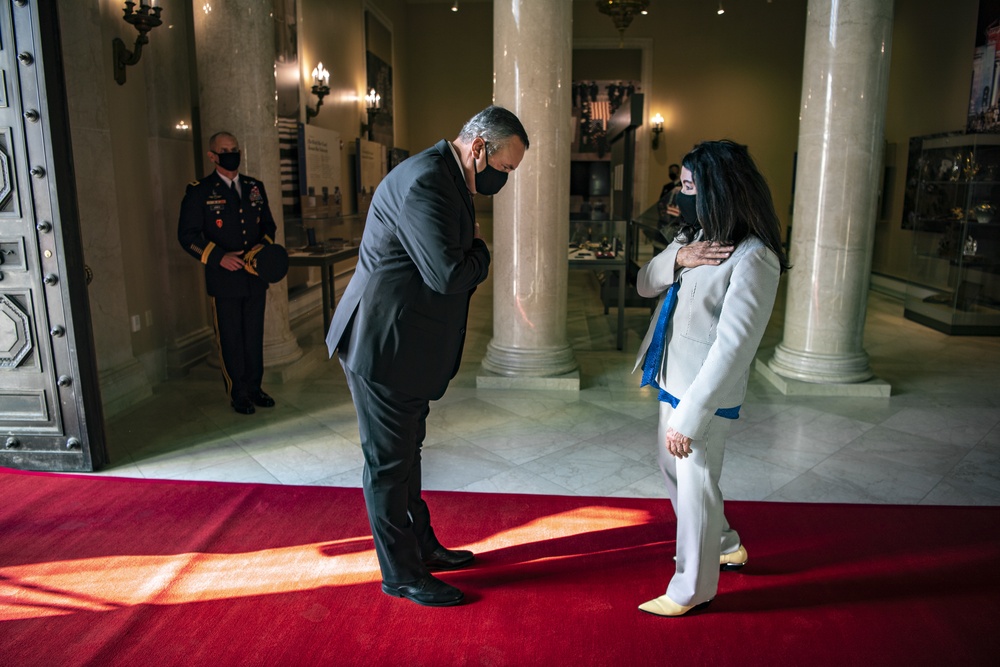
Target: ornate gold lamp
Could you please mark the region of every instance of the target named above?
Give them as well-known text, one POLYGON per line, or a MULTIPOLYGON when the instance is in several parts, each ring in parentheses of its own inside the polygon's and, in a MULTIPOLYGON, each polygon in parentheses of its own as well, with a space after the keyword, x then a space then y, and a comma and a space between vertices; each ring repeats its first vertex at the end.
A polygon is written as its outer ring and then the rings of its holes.
POLYGON ((636 15, 647 15, 649 0, 597 0, 596 5, 600 12, 611 17, 620 34, 621 41, 620 46, 624 45, 624 33, 636 15))
POLYGON ((124 4, 124 20, 135 27, 139 33, 135 43, 134 50, 130 52, 123 41, 117 37, 113 41, 113 54, 114 78, 119 85, 123 85, 126 80, 126 67, 137 64, 141 56, 142 46, 148 43, 147 33, 162 23, 160 16, 163 7, 157 6, 157 0, 140 0, 139 8, 135 9, 136 3, 131 0, 127 0, 124 4))

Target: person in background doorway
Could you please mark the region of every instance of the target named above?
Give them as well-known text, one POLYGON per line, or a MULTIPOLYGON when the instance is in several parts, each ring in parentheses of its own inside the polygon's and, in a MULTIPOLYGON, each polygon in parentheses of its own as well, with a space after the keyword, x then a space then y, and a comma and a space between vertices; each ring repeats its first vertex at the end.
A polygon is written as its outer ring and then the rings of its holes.
POLYGON ((684 159, 680 174, 681 190, 676 199, 683 224, 668 248, 651 259, 637 274, 637 292, 644 297, 660 297, 634 367, 643 369, 642 384, 656 389, 660 405, 657 451, 676 519, 676 570, 664 594, 639 606, 639 610, 662 616, 680 616, 711 601, 717 592, 720 569, 740 569, 747 561, 747 552, 738 533, 727 523, 719 483, 727 434, 732 420, 737 418, 746 390, 751 365, 771 314, 781 272, 789 268, 780 241, 779 223, 768 186, 744 146, 725 140, 699 143, 684 159))
POLYGON ((680 166, 675 163, 668 166, 668 176, 670 180, 662 187, 660 195, 660 200, 662 200, 666 197, 676 188, 680 187, 680 166))
POLYGON ((662 187, 660 198, 657 203, 658 223, 661 234, 669 241, 674 230, 679 221, 680 211, 676 205, 676 198, 680 190, 680 166, 676 164, 670 164, 668 171, 670 181, 662 187))

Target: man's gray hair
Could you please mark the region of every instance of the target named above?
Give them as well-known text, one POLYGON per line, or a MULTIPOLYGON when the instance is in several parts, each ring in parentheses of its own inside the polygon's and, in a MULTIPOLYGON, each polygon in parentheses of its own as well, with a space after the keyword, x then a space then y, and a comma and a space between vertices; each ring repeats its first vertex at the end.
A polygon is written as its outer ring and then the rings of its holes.
POLYGON ((223 130, 215 133, 209 138, 208 145, 210 151, 215 152, 213 149, 216 143, 216 140, 223 137, 228 137, 232 139, 238 143, 237 137, 232 133, 228 131, 223 130))
POLYGON ((525 148, 529 148, 529 142, 527 134, 522 124, 515 114, 500 106, 491 105, 478 113, 465 123, 458 137, 464 142, 471 142, 477 137, 482 137, 488 144, 488 155, 493 155, 504 146, 510 137, 517 136, 522 142, 525 148))

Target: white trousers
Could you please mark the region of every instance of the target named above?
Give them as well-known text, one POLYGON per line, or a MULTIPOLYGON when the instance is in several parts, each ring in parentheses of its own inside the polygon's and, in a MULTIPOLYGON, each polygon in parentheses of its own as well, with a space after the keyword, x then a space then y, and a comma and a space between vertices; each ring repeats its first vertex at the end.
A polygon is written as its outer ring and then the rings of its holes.
POLYGON ((680 605, 696 605, 714 598, 718 585, 721 554, 736 551, 740 545, 740 537, 729 525, 724 514, 723 497, 719 484, 724 458, 725 443, 733 421, 714 415, 703 437, 691 442, 692 453, 682 460, 669 454, 664 445, 668 422, 674 409, 669 403, 660 402, 657 450, 660 465, 677 521, 676 546, 676 571, 669 584, 666 593, 671 600, 680 605))

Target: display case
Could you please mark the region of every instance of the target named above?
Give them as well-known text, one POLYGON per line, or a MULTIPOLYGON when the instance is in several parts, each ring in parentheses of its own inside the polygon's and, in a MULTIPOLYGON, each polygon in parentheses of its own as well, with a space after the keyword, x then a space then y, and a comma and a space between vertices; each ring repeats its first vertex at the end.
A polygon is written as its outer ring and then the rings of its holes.
POLYGON ((624 262, 625 257, 626 225, 625 221, 605 220, 570 220, 569 248, 569 261, 582 262, 587 266, 598 260, 617 262, 624 262))
POLYGON ((904 227, 912 228, 911 281, 906 290, 904 317, 949 334, 1000 335, 1000 173, 1000 135, 968 134, 951 134, 913 139, 907 178, 907 200, 904 209, 904 227))
POLYGON ((354 272, 365 223, 364 218, 356 213, 342 216, 285 219, 285 242, 289 257, 289 270, 286 281, 291 314, 294 310, 292 304, 301 303, 304 310, 308 310, 310 302, 307 295, 316 287, 320 287, 324 331, 329 324, 338 296, 342 294, 354 272))
POLYGON ((624 309, 626 305, 626 280, 628 227, 625 221, 617 220, 594 221, 570 220, 568 260, 568 269, 585 269, 595 271, 601 284, 601 295, 606 315, 612 303, 618 308, 618 326, 617 349, 623 349, 624 341, 624 309))

